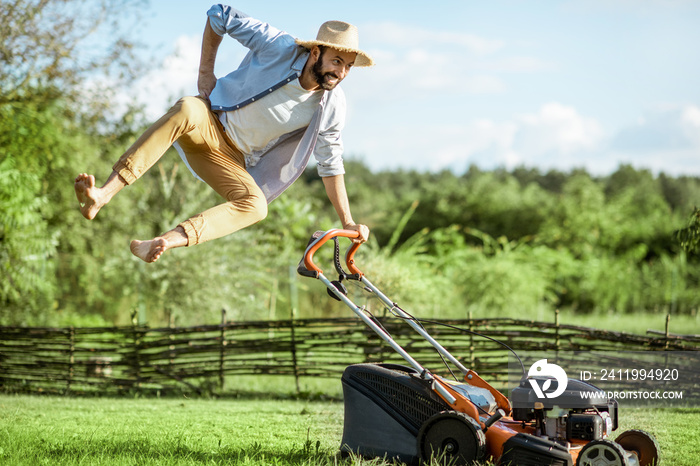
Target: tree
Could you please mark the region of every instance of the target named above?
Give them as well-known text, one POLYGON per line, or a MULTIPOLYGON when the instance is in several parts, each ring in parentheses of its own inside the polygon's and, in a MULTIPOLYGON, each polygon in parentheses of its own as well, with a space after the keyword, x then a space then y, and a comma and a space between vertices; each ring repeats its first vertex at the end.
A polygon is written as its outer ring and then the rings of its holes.
POLYGON ((0 2, 0 17, 4 18, 0 25, 0 104, 11 102, 45 101, 60 97, 77 98, 81 90, 81 85, 89 74, 101 73, 104 81, 127 80, 131 78, 139 62, 134 55, 134 44, 128 37, 128 28, 119 28, 120 24, 131 22, 135 7, 139 3, 134 0, 11 0, 0 2), (103 44, 98 48, 93 46, 95 42, 103 44))
POLYGON ((681 246, 687 253, 696 255, 700 254, 700 210, 696 207, 690 217, 686 227, 675 232, 675 235, 681 246))
POLYGON ((96 131, 82 124, 80 112, 99 115, 105 99, 100 92, 84 93, 86 79, 101 76, 103 82, 113 84, 130 77, 139 61, 133 57, 133 44, 125 38, 129 28, 120 28, 118 23, 129 19, 136 2, 131 0, 16 0, 0 2, 0 98, 0 267, 3 271, 0 300, 3 310, 2 320, 6 323, 46 323, 49 310, 57 305, 55 300, 60 294, 56 271, 60 275, 60 243, 66 236, 64 226, 65 193, 71 195, 70 180, 75 175, 73 163, 98 146, 88 133, 96 131))
POLYGON ((57 240, 55 232, 50 232, 41 215, 48 203, 45 196, 36 196, 41 181, 36 175, 18 170, 16 161, 10 156, 6 156, 0 163, 0 268, 3 279, 0 283, 0 322, 5 321, 12 317, 15 322, 27 323, 28 309, 40 307, 47 308, 51 306, 55 288, 53 263, 49 259, 55 251, 57 240))

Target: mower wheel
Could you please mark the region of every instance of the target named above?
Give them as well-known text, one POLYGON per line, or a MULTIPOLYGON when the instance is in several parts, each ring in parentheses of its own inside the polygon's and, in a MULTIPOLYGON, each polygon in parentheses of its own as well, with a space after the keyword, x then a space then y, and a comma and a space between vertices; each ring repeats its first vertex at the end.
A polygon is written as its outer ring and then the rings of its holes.
POLYGON ((419 456, 426 462, 430 462, 431 457, 441 458, 447 463, 457 465, 470 465, 484 457, 485 453, 486 440, 479 424, 469 416, 463 413, 455 411, 444 411, 429 418, 422 426, 417 436, 419 456))
POLYGON ((658 466, 660 463, 660 448, 654 436, 642 430, 628 430, 619 435, 615 441, 626 450, 632 452, 637 455, 640 466, 658 466))
POLYGON ((630 466, 625 450, 618 444, 609 440, 595 440, 585 445, 579 454, 576 462, 576 466, 630 466))

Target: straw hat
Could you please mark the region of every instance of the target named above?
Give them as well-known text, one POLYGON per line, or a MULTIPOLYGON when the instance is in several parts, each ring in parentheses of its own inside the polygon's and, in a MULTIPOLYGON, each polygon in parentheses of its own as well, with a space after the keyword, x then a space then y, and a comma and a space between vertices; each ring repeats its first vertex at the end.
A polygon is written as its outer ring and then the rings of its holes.
POLYGON ((357 53, 354 66, 365 67, 374 65, 373 59, 367 54, 359 49, 358 30, 354 25, 340 21, 326 21, 319 29, 316 40, 308 41, 304 41, 296 39, 297 44, 309 49, 316 45, 326 46, 344 52, 357 53))

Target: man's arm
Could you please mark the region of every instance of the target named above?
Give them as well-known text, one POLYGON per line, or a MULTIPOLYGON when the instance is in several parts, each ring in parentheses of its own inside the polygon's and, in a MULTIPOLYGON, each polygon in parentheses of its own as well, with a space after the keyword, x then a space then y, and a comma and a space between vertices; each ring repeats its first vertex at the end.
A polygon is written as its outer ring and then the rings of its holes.
POLYGON ((203 35, 202 47, 199 70, 198 85, 199 95, 203 98, 208 100, 211 93, 216 85, 217 80, 214 73, 214 67, 219 45, 222 41, 222 37, 220 36, 211 28, 208 18, 203 35))
POLYGON ((344 182, 344 175, 339 175, 322 177, 327 195, 338 215, 344 229, 358 231, 360 234, 359 242, 363 242, 367 241, 369 234, 369 229, 366 225, 357 224, 353 221, 350 209, 346 190, 344 182))
POLYGON ((213 5, 207 13, 210 21, 210 25, 214 31, 221 36, 228 35, 252 51, 260 51, 276 39, 284 37, 293 44, 294 38, 288 34, 274 27, 269 24, 253 18, 240 11, 228 6, 217 4, 219 5, 213 5))

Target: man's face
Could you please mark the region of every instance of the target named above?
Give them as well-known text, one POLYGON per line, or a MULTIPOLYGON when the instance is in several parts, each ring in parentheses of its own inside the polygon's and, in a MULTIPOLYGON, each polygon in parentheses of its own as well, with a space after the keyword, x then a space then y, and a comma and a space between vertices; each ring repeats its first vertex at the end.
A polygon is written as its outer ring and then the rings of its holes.
POLYGON ((346 77, 354 63, 357 54, 353 52, 344 52, 326 47, 319 48, 319 56, 312 69, 316 81, 321 88, 327 90, 332 90, 346 77))

